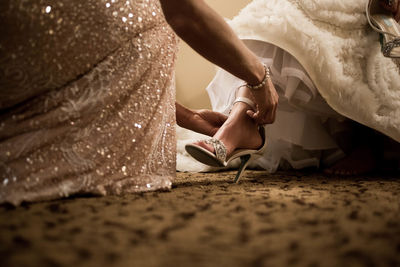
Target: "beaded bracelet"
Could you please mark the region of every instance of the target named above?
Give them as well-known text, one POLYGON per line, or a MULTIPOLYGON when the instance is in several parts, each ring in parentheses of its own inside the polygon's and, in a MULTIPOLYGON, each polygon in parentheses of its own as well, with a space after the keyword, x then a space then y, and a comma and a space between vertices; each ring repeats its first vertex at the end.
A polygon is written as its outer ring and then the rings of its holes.
POLYGON ((265 64, 263 65, 265 70, 265 75, 263 79, 259 84, 255 85, 249 85, 247 82, 246 87, 247 87, 252 90, 257 90, 261 89, 265 85, 267 81, 270 78, 271 74, 269 66, 268 68, 265 64))

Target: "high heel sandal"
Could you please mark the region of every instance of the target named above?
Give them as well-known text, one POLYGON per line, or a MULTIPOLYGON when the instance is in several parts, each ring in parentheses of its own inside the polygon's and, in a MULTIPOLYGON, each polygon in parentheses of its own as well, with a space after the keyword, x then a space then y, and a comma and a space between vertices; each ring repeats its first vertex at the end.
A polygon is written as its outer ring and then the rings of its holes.
POLYGON ((381 38, 382 52, 385 57, 400 58, 400 26, 393 17, 392 12, 396 12, 395 15, 400 17, 399 0, 387 0, 383 1, 373 0, 369 0, 367 4, 366 10, 366 14, 368 21, 370 25, 373 29, 381 34, 381 38), (381 5, 380 2, 385 2, 381 5))
MULTIPOLYGON (((217 167, 226 167, 229 163, 235 159, 240 158, 241 162, 239 169, 235 177, 234 182, 238 183, 244 172, 250 162, 258 157, 262 156, 267 144, 265 135, 265 131, 264 127, 260 127, 259 131, 263 141, 262 147, 257 150, 249 149, 238 149, 233 152, 228 158, 227 155, 227 151, 226 147, 223 142, 217 139, 213 138, 206 140, 201 140, 205 143, 214 146, 215 154, 206 149, 198 145, 194 144, 187 144, 184 149, 194 158, 200 162, 207 165, 217 167)), ((241 102, 245 103, 252 107, 255 111, 255 106, 254 102, 247 98, 243 97, 239 97, 234 102, 232 106, 236 103, 241 102)))

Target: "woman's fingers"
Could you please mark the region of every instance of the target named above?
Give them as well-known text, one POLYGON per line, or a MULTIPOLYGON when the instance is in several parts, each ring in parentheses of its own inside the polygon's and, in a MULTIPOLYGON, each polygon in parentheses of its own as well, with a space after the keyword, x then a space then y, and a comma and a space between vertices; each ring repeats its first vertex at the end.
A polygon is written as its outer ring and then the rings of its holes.
POLYGON ((256 112, 249 110, 246 112, 248 116, 255 120, 258 124, 262 125, 266 124, 270 124, 274 122, 275 120, 276 115, 277 105, 272 105, 269 110, 263 111, 259 110, 256 112))
POLYGON ((209 110, 203 109, 202 110, 198 110, 197 113, 198 114, 206 121, 211 124, 216 126, 220 126, 226 121, 228 117, 225 115, 221 113, 209 110))
POLYGON ((246 113, 250 118, 255 119, 256 117, 256 112, 255 112, 252 110, 247 110, 246 113))
POLYGON ((257 111, 255 112, 251 110, 248 110, 247 113, 248 116, 252 119, 258 124, 260 124, 262 122, 261 119, 262 117, 260 115, 260 111, 257 111))
POLYGON ((251 110, 247 110, 246 113, 250 118, 253 118, 254 113, 255 112, 251 110))
POLYGON ((257 124, 262 125, 269 123, 266 120, 266 116, 265 112, 263 112, 257 111, 253 116, 253 118, 257 124))
POLYGON ((219 115, 219 121, 222 126, 223 122, 224 124, 225 122, 228 118, 228 116, 224 114, 220 113, 218 113, 219 115))
POLYGON ((256 103, 257 109, 256 111, 250 110, 247 111, 247 115, 253 119, 254 119, 257 124, 261 125, 268 124, 272 124, 275 120, 277 108, 279 100, 279 97, 273 86, 269 89, 269 90, 266 95, 255 97, 257 104, 256 103), (265 101, 260 101, 263 100, 265 101))
POLYGON ((276 117, 276 113, 278 105, 279 97, 277 93, 275 92, 273 92, 271 96, 271 101, 265 113, 263 114, 265 115, 263 119, 264 119, 263 123, 266 124, 270 124, 274 123, 276 117))
POLYGON ((217 127, 221 127, 225 122, 227 119, 227 117, 221 117, 223 116, 219 117, 217 121, 215 122, 215 126, 217 127))

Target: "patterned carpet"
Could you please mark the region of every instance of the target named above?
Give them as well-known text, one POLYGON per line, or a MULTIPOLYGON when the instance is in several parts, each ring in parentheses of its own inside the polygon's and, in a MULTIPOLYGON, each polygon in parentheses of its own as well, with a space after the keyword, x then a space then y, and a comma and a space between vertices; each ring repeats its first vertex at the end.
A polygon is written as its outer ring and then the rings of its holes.
POLYGON ((282 172, 272 175, 264 172, 250 171, 239 185, 229 183, 233 176, 232 172, 208 174, 188 174, 180 173, 172 191, 112 197, 80 197, 57 201, 23 205, 16 208, 6 205, 0 206, 0 248, 1 266, 248 266, 400 266, 400 179, 394 176, 384 177, 377 176, 348 178, 328 177, 313 173, 282 172))

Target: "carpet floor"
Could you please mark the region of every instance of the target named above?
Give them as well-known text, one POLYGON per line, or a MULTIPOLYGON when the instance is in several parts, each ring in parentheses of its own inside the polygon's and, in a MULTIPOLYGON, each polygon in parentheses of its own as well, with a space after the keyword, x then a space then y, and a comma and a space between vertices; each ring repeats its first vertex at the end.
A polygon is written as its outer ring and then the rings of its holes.
POLYGON ((281 172, 270 174, 260 171, 248 171, 240 184, 230 183, 235 173, 227 172, 199 174, 179 173, 173 189, 169 192, 158 192, 120 196, 94 197, 78 197, 55 201, 23 205, 19 207, 0 205, 0 266, 228 266, 400 266, 400 178, 395 176, 378 176, 346 178, 306 172, 281 172))

